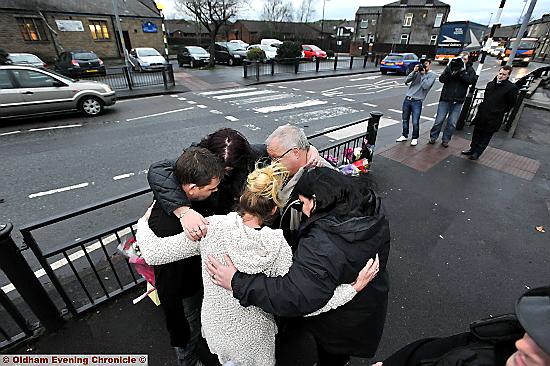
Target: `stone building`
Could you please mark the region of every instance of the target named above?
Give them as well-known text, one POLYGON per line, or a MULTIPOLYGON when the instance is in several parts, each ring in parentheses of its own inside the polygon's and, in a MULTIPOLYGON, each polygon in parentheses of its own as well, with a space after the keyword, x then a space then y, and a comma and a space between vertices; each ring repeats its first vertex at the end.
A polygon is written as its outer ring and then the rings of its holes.
MULTIPOLYGON (((113 4, 112 0, 75 1, 57 0, 1 0, 0 5, 0 45, 8 52, 22 52, 35 54, 47 62, 52 62, 62 51, 79 50, 93 50, 100 58, 109 59, 119 58, 123 54, 119 34, 116 27, 113 4)), ((117 0, 122 34, 126 48, 143 47, 153 47, 163 54, 162 19, 153 0, 117 0)))

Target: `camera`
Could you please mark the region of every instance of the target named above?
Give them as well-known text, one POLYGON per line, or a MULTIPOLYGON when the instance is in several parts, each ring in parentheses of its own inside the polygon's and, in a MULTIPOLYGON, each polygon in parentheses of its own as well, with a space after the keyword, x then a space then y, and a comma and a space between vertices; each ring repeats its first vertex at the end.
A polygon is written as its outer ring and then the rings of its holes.
POLYGON ((453 72, 457 72, 463 69, 464 67, 464 61, 460 58, 453 58, 450 62, 449 66, 452 73, 453 72))
POLYGON ((421 72, 425 70, 425 68, 423 64, 424 63, 420 63, 419 65, 418 63, 418 72, 421 72))

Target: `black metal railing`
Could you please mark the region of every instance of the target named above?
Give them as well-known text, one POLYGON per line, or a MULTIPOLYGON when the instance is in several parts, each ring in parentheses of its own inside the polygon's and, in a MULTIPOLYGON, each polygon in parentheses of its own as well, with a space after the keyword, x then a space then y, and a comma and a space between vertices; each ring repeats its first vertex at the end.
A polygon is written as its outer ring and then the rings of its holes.
POLYGON ((163 69, 139 72, 125 66, 107 68, 107 74, 103 76, 94 76, 89 78, 89 79, 102 82, 108 84, 115 90, 123 90, 155 86, 164 86, 165 90, 171 86, 175 85, 175 79, 172 65, 170 64, 163 69))
MULTIPOLYGON (((139 190, 91 205, 35 223, 23 227, 20 231, 26 246, 22 249, 17 246, 10 235, 12 228, 11 223, 0 228, 0 267, 21 297, 19 301, 24 302, 33 312, 43 328, 52 331, 56 330, 62 325, 64 320, 61 314, 67 312, 75 316, 82 314, 144 282, 143 278, 130 266, 126 258, 116 250, 116 247, 135 235, 134 228, 138 217, 120 209, 116 205, 127 204, 132 200, 138 200, 139 207, 143 207, 153 199, 150 188, 144 188, 139 190), (74 233, 75 240, 70 239, 64 240, 56 238, 56 248, 45 250, 40 246, 39 232, 63 223, 87 222, 87 215, 100 216, 102 209, 111 212, 126 212, 126 217, 118 224, 99 225, 89 233, 74 233), (30 249, 45 273, 45 278, 39 281, 20 251, 30 249)), ((369 161, 371 161, 377 134, 378 126, 382 113, 372 112, 371 117, 322 131, 307 137, 317 146, 323 146, 318 150, 321 156, 342 157, 346 149, 367 146, 370 152, 369 161), (329 134, 354 127, 357 133, 351 133, 351 137, 333 143, 329 134), (365 128, 356 129, 360 124, 366 124, 365 128)), ((0 313, 8 315, 0 317, 0 330, 0 349, 11 346, 36 334, 37 326, 30 326, 29 316, 22 314, 4 292, 0 290, 0 313), (12 325, 4 326, 4 319, 11 319, 12 325)))
POLYGON ((350 56, 340 56, 336 55, 333 59, 320 59, 318 58, 313 61, 296 58, 290 58, 274 60, 268 63, 263 63, 259 61, 245 61, 243 64, 243 74, 244 78, 254 78, 259 81, 262 76, 271 76, 279 74, 292 73, 296 74, 301 73, 310 73, 324 71, 331 71, 349 69, 358 69, 375 68, 378 64, 378 55, 367 55, 358 57, 350 56))

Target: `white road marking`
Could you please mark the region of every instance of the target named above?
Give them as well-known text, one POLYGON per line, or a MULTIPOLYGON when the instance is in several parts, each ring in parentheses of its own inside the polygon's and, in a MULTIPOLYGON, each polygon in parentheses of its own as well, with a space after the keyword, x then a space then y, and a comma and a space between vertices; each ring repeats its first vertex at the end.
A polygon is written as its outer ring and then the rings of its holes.
POLYGON ((197 105, 196 107, 203 109, 207 108, 207 106, 205 105, 197 105))
POLYGON ((183 101, 187 100, 187 98, 181 97, 182 98, 178 98, 178 100, 183 101))
POLYGON ((314 91, 306 91, 306 93, 313 94, 317 93, 314 91))
POLYGON ((256 126, 253 124, 247 124, 242 126, 245 127, 253 131, 256 131, 261 129, 261 128, 256 126))
MULTIPOLYGON (((138 101, 143 101, 141 100, 156 98, 161 98, 165 96, 163 95, 159 95, 157 96, 153 96, 138 98, 138 101)), ((124 103, 127 102, 136 101, 136 99, 127 99, 125 100, 117 100, 116 104, 124 103)))
POLYGON ((118 180, 128 178, 135 175, 134 173, 125 173, 127 174, 118 175, 113 177, 113 180, 118 180))
POLYGON ((83 125, 79 124, 76 124, 72 125, 58 126, 39 128, 29 129, 28 131, 32 132, 35 131, 41 131, 58 129, 71 128, 77 127, 81 127, 83 125))
POLYGON ((211 110, 208 112, 215 114, 223 114, 223 112, 216 110, 211 110))
POLYGON ((88 182, 79 184, 52 190, 41 192, 31 194, 27 197, 32 198, 44 196, 71 190, 87 187, 90 184, 88 182))
POLYGON ((170 97, 176 98, 177 96, 178 98, 178 94, 171 94, 170 97))
POLYGON ((402 110, 392 109, 388 109, 388 111, 390 111, 401 114, 403 113, 402 110))
MULTIPOLYGON (((67 258, 63 258, 50 264, 52 270, 56 270, 68 264, 67 258)), ((86 252, 89 254, 96 250, 101 248, 101 243, 97 241, 85 247, 86 252)), ((71 261, 72 262, 84 256, 85 254, 83 250, 80 250, 74 253, 73 253, 68 256, 71 261)), ((117 241, 117 236, 113 234, 108 236, 103 239, 103 244, 106 246, 113 242, 117 241)), ((2 287, 2 290, 7 294, 10 292, 16 290, 13 284, 10 283, 2 287)), ((40 269, 33 272, 38 279, 46 275, 45 269, 40 269)), ((119 237, 123 237, 131 232, 129 228, 122 230, 118 232, 119 237)))
POLYGON ((190 110, 195 108, 193 107, 189 107, 185 108, 179 109, 163 112, 137 117, 126 119, 127 122, 137 120, 153 117, 169 114, 174 113, 190 110))
POLYGON ((204 96, 214 95, 230 93, 244 92, 247 91, 258 90, 255 88, 234 88, 232 89, 228 89, 213 91, 211 91, 199 93, 197 94, 204 96))
POLYGON ((260 97, 252 98, 248 98, 241 100, 237 102, 232 102, 236 105, 242 105, 256 103, 260 102, 264 102, 283 99, 296 97, 294 96, 296 95, 285 93, 281 93, 277 94, 274 94, 260 97))
POLYGON ((288 87, 284 86, 278 86, 278 88, 282 89, 286 89, 288 87))
POLYGON ((18 130, 17 131, 13 131, 4 133, 1 133, 0 136, 4 136, 9 135, 21 133, 23 131, 18 130))
POLYGON ((490 67, 488 68, 483 69, 481 70, 482 72, 485 71, 490 70, 494 67, 490 67))
POLYGON ((374 108, 378 107, 378 105, 365 102, 363 104, 367 106, 374 107, 374 108))
POLYGON ((329 102, 313 99, 309 100, 303 102, 272 106, 254 109, 256 111, 262 113, 266 113, 280 111, 288 110, 306 107, 326 104, 329 102))
POLYGON ((431 121, 435 121, 435 118, 428 117, 424 116, 420 116, 420 119, 423 119, 431 121))
POLYGON ((302 113, 297 114, 293 114, 287 117, 282 118, 285 122, 297 125, 307 123, 312 121, 316 121, 323 120, 349 114, 358 113, 358 110, 352 108, 346 107, 334 107, 302 113))
POLYGON ((437 88, 436 92, 441 92, 443 88, 442 87, 438 89, 437 88))
MULTIPOLYGON (((292 88, 293 91, 298 91, 301 89, 296 88, 292 88)), ((268 83, 268 86, 272 86, 274 85, 269 85, 268 83)))
POLYGON ((355 102, 355 100, 350 98, 342 98, 342 100, 351 102, 355 102))
POLYGON ((394 88, 393 86, 388 86, 390 87, 386 87, 382 89, 376 91, 376 93, 384 92, 388 90, 390 90, 394 88))
POLYGON ((348 80, 350 81, 354 81, 369 80, 373 80, 378 78, 382 76, 380 75, 375 75, 366 77, 359 78, 355 78, 348 80))
POLYGON ((263 90, 255 90, 257 91, 252 91, 240 93, 228 94, 212 97, 215 99, 221 100, 233 98, 245 97, 259 95, 271 94, 276 93, 275 91, 263 90))
POLYGON ((225 116, 225 120, 226 119, 233 122, 238 121, 239 119, 233 116, 225 116))
POLYGON ((193 104, 191 105, 197 104, 197 102, 193 101, 187 101, 188 104, 193 104))
POLYGON ((425 106, 432 106, 440 104, 438 103, 440 102, 435 102, 433 103, 428 104, 425 106))
MULTIPOLYGON (((365 122, 350 127, 335 131, 325 135, 329 138, 333 140, 339 140, 364 133, 366 130, 369 122, 365 122)), ((378 129, 387 127, 399 123, 400 121, 389 118, 382 117, 379 124, 378 129)), ((323 130, 327 130, 337 126, 332 126, 334 127, 329 127, 323 130)))

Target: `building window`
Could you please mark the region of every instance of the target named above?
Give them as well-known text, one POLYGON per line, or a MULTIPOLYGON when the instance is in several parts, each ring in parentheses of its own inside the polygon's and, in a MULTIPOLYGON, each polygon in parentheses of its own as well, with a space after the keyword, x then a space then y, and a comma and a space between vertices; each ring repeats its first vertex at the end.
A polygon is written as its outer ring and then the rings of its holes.
POLYGON ((413 13, 409 13, 405 14, 403 25, 409 27, 412 25, 413 13))
POLYGON ((440 27, 443 19, 443 15, 445 14, 439 13, 438 13, 435 18, 434 27, 436 28, 440 27))
POLYGON ((107 21, 101 20, 89 20, 89 26, 93 40, 106 40, 110 39, 107 23, 107 21))
POLYGON ((369 34, 368 37, 368 43, 374 43, 375 38, 374 34, 369 34))
POLYGON ((16 18, 17 20, 20 31, 25 41, 40 41, 47 40, 47 34, 44 27, 42 20, 37 18, 16 18))
POLYGON ((437 41, 437 37, 439 36, 435 35, 432 35, 430 39, 430 45, 436 45, 437 41))
POLYGON ((402 34, 401 37, 400 44, 408 44, 409 40, 409 34, 402 34))
POLYGON ((361 29, 365 29, 368 28, 368 19, 366 20, 362 20, 360 26, 361 29))
POLYGON ((374 26, 376 25, 376 19, 372 19, 371 21, 371 25, 374 26))

